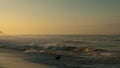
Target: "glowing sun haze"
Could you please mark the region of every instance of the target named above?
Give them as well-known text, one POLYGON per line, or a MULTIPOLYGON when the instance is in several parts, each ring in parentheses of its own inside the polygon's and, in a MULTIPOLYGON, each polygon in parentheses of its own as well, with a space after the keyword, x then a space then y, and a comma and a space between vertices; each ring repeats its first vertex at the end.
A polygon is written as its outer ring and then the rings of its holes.
POLYGON ((120 34, 120 6, 120 0, 0 0, 0 30, 6 33, 11 34, 120 34))

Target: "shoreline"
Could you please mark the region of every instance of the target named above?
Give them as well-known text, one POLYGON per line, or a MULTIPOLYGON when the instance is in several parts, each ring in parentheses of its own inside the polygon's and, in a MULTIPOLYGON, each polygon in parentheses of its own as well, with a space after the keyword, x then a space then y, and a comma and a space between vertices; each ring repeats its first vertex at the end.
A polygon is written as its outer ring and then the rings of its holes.
POLYGON ((32 59, 31 57, 25 54, 20 51, 10 49, 0 48, 0 68, 54 68, 54 67, 44 64, 40 64, 39 62, 39 64, 31 62, 28 61, 28 57, 30 61, 30 57, 32 59))
MULTIPOLYGON (((24 50, 25 49, 21 50, 19 50, 23 48, 18 49, 14 48, 10 48, 10 50, 20 51, 20 52, 32 57, 32 60, 31 58, 29 59, 28 57, 28 61, 31 62, 40 64, 44 64, 48 65, 53 66, 56 68, 83 68, 87 66, 87 67, 92 68, 97 68, 93 66, 95 66, 99 65, 101 67, 110 68, 111 63, 116 68, 118 68, 120 65, 120 59, 118 59, 120 56, 120 55, 116 57, 117 56, 110 57, 113 55, 115 55, 115 53, 111 53, 111 51, 109 51, 98 49, 94 49, 85 47, 83 48, 74 49, 72 50, 76 52, 67 51, 51 50, 38 50, 32 49, 26 50, 28 49, 24 50), (56 60, 55 57, 59 55, 61 55, 61 59, 60 60, 56 60), (95 51, 97 52, 94 52, 95 51), (98 53, 100 54, 97 54, 98 53), (81 55, 78 55, 79 54, 81 55)), ((8 47, 7 49, 9 49, 8 47)))

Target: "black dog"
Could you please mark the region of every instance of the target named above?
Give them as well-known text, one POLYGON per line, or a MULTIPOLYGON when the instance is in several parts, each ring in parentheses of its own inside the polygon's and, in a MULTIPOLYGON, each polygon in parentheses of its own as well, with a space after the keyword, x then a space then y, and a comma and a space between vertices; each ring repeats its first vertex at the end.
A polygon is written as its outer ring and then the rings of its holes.
POLYGON ((56 60, 60 60, 61 59, 61 55, 57 55, 59 56, 55 57, 56 60))

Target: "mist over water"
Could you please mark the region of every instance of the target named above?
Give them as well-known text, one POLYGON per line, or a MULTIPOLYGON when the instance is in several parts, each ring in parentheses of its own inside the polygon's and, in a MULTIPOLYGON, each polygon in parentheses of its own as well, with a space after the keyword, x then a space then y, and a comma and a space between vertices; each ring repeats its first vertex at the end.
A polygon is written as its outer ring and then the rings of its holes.
POLYGON ((0 38, 0 43, 1 43, 0 45, 8 45, 23 46, 67 46, 82 47, 88 47, 97 48, 111 50, 120 50, 120 35, 18 35, 16 36, 5 36, 0 38))

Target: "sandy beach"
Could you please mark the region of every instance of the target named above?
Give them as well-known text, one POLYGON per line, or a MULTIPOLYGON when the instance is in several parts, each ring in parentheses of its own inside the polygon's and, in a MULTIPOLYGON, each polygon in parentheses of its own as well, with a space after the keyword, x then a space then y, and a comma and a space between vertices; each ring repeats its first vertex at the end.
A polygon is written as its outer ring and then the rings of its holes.
POLYGON ((34 63, 26 61, 25 59, 29 57, 30 56, 27 56, 24 54, 22 52, 13 50, 5 49, 1 48, 3 49, 0 48, 0 68, 54 68, 52 67, 47 65, 34 63))

